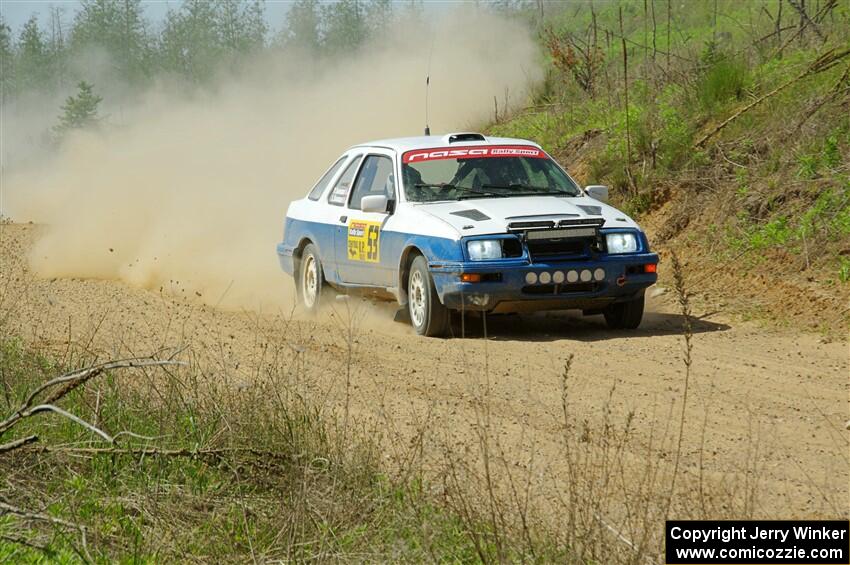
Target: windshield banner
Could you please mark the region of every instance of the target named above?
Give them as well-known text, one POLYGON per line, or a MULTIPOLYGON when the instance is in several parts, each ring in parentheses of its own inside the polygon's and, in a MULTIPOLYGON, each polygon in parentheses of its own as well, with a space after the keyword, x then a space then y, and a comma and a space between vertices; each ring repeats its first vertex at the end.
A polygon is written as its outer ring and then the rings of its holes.
POLYGON ((533 146, 510 145, 494 146, 463 147, 451 148, 434 148, 408 151, 403 154, 403 163, 407 164, 426 161, 451 159, 496 158, 524 157, 529 158, 547 158, 546 152, 533 146))

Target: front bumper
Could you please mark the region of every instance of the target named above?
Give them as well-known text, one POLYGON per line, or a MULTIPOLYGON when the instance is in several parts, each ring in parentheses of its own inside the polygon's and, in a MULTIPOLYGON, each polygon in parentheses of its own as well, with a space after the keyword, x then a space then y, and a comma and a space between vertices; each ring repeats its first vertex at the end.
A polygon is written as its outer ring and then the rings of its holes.
POLYGON ((294 276, 294 248, 284 243, 277 243, 276 249, 280 265, 283 271, 289 275, 294 276))
POLYGON ((586 260, 530 263, 526 260, 507 260, 487 262, 431 262, 430 269, 440 299, 447 308, 458 310, 474 310, 501 313, 543 310, 564 310, 568 309, 597 310, 616 302, 628 301, 638 296, 657 280, 657 274, 644 272, 644 265, 658 263, 658 255, 653 252, 625 255, 608 255, 586 260), (461 274, 481 274, 481 282, 462 282, 461 274))

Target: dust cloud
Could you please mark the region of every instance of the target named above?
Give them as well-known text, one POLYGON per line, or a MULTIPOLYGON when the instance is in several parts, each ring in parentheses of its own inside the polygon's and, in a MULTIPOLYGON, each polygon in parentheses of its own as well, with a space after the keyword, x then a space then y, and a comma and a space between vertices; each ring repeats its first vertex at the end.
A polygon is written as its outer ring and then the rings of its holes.
POLYGON ((63 143, 58 155, 34 168, 7 174, 6 198, 9 215, 16 221, 33 221, 46 226, 29 259, 39 276, 115 279, 146 288, 174 290, 228 307, 273 309, 292 305, 292 283, 280 270, 275 252, 288 202, 303 197, 327 166, 348 146, 375 138, 420 134, 424 125, 424 79, 431 60, 431 127, 434 132, 461 130, 481 124, 491 114, 493 95, 503 99, 506 88, 515 102, 522 102, 527 87, 540 73, 534 44, 525 28, 485 12, 446 12, 428 28, 399 25, 399 32, 382 38, 347 58, 332 61, 282 53, 276 58, 266 57, 220 80, 207 94, 175 95, 173 85, 154 88, 122 113, 124 124, 75 134, 63 143))

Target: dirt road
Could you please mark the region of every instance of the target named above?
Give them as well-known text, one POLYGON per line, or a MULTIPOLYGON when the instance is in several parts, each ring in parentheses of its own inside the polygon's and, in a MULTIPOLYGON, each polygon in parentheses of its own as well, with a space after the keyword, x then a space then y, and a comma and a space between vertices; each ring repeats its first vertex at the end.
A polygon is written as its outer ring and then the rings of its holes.
MULTIPOLYGON (((625 450, 635 470, 651 459, 670 465, 678 432, 684 383, 682 324, 666 294, 654 299, 641 329, 632 333, 606 331, 600 319, 563 315, 492 318, 484 341, 482 324, 471 323, 467 339, 425 339, 414 336, 407 326, 393 322, 390 309, 372 308, 367 316, 357 301, 337 301, 328 317, 316 321, 289 319, 288 312, 238 312, 218 310, 182 293, 178 281, 169 289, 143 290, 110 280, 38 280, 28 275, 23 258, 34 237, 35 226, 5 225, 0 252, 0 311, 9 312, 7 331, 62 352, 70 341, 106 356, 149 353, 161 346, 188 345, 192 354, 208 360, 208 378, 249 383, 252 376, 273 366, 288 367, 313 398, 329 409, 348 407, 359 428, 384 430, 388 458, 400 456, 419 428, 434 431, 430 448, 449 445, 459 453, 475 451, 480 442, 481 406, 486 402, 490 433, 497 439, 507 461, 539 480, 538 496, 545 498, 550 485, 545 477, 570 477, 559 458, 563 439, 562 373, 568 358, 573 357, 567 381, 570 416, 591 436, 607 422, 633 429, 625 450)), ((695 488, 705 480, 730 497, 706 505, 705 512, 716 515, 731 503, 740 503, 739 512, 779 518, 847 515, 850 468, 848 461, 848 344, 814 335, 709 317, 696 322, 682 448, 682 484, 695 488)))

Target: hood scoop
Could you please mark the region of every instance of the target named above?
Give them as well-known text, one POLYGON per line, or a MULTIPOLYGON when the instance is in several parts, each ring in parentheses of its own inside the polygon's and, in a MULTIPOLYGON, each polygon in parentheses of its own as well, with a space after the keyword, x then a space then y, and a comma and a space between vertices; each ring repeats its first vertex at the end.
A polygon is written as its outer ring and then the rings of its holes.
POLYGON ((478 221, 483 221, 488 220, 491 218, 480 211, 475 209, 470 209, 468 210, 463 210, 451 212, 452 215, 463 217, 471 220, 478 221))
POLYGON ((578 205, 576 206, 589 215, 602 215, 602 209, 600 206, 584 205, 578 205))

